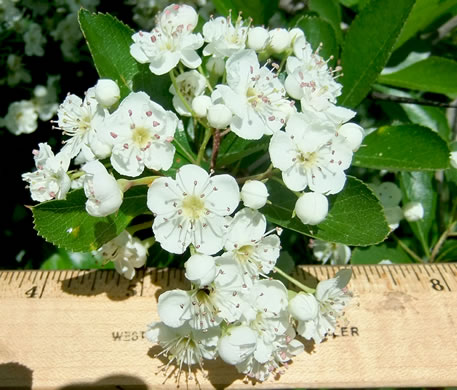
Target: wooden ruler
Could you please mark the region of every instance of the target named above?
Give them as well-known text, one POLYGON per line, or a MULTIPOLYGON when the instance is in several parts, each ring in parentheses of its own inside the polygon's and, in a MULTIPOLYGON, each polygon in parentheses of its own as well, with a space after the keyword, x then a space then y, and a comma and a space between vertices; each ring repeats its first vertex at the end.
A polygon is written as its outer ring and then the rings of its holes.
MULTIPOLYGON (((74 271, 0 271, 0 388, 67 389, 91 386, 102 389, 137 389, 176 388, 173 376, 162 385, 164 378, 158 369, 164 362, 152 356, 159 351, 144 336, 147 323, 157 320, 157 298, 165 289, 188 288, 181 270, 140 270, 135 280, 129 281, 110 270, 74 271)), ((457 264, 437 264, 433 265, 398 265, 352 266, 353 276, 349 286, 355 296, 336 332, 320 345, 305 342, 306 352, 297 357, 279 380, 272 378, 264 383, 256 383, 256 388, 382 387, 457 386, 457 264)), ((218 360, 206 363, 207 378, 197 375, 201 388, 244 388, 252 386, 252 382, 245 382, 235 369, 218 360)), ((297 269, 295 276, 310 285, 319 280, 333 277, 340 266, 305 266, 297 269)), ((189 381, 188 388, 196 387, 194 381, 189 381)))

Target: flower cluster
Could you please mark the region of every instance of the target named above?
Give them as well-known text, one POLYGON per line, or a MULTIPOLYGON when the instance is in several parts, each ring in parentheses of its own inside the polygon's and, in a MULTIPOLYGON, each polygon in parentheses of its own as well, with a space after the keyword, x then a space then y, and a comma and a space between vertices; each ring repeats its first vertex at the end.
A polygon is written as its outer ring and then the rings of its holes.
POLYGON ((306 40, 301 29, 268 29, 253 26, 239 15, 234 23, 230 17, 211 18, 197 32, 198 16, 191 6, 172 4, 159 13, 152 31, 139 31, 132 36, 130 55, 156 75, 170 78, 168 90, 174 110, 165 108, 140 89, 124 94, 114 80, 101 79, 82 96, 69 93, 58 108, 54 128, 63 132, 63 147, 55 154, 45 142, 34 152, 36 171, 23 174, 35 201, 63 200, 71 189, 78 189, 86 195, 85 209, 91 217, 115 219, 131 187, 147 185, 146 203, 150 237, 142 241, 130 233, 145 229, 132 226, 97 249, 107 261, 113 261, 117 271, 131 280, 137 268, 145 265, 149 246, 154 242, 170 254, 186 256, 185 270, 191 289, 165 291, 158 299, 158 311, 161 321, 151 324, 146 336, 162 346, 171 363, 190 366, 218 356, 248 376, 263 381, 273 372, 280 373, 292 357, 303 351, 303 344, 296 339, 297 334, 318 343, 335 330, 336 320, 351 298, 346 288, 351 271, 341 270, 335 278, 319 283, 316 290, 308 288, 275 267, 281 251, 280 228, 271 228, 262 209, 271 205, 268 181, 273 180, 298 197, 291 218, 297 216, 303 224, 316 225, 324 221, 331 206, 327 197, 343 190, 353 153, 362 143, 364 130, 350 121, 356 113, 336 105, 336 99, 341 93, 341 85, 336 81, 338 68, 332 70, 306 40), (251 172, 245 167, 231 167, 217 162, 221 141, 229 133, 240 142, 266 141, 265 160, 269 166, 264 172, 251 172), (299 293, 289 292, 282 282, 268 276, 277 271, 301 289, 299 293), (247 176, 235 177, 240 168, 247 176))

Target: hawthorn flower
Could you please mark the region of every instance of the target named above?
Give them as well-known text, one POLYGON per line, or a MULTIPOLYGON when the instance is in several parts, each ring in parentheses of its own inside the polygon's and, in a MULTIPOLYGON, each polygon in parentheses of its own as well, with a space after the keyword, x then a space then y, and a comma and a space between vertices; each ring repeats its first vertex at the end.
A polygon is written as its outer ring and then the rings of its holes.
POLYGON ((82 149, 84 145, 88 146, 97 158, 104 158, 108 157, 111 151, 110 147, 103 138, 104 124, 105 118, 108 113, 97 101, 95 97, 95 88, 93 87, 88 89, 83 100, 79 97, 73 94, 68 95, 59 107, 57 111, 58 119, 56 128, 62 130, 64 135, 71 136, 66 140, 62 150, 69 154, 71 158, 75 157, 82 149))
POLYGON ((212 283, 216 276, 216 264, 214 258, 210 256, 206 255, 199 254, 195 254, 186 261, 184 265, 186 271, 185 275, 188 280, 199 287, 203 287, 212 283))
POLYGON ((178 289, 167 291, 160 295, 158 302, 158 311, 160 318, 167 326, 174 327, 180 327, 187 323, 194 329, 204 330, 219 325, 223 320, 230 323, 238 320, 242 313, 242 305, 243 301, 241 297, 248 286, 243 286, 243 282, 236 263, 233 259, 219 257, 216 261, 216 275, 213 281, 203 286, 197 286, 191 290, 187 291, 178 289))
POLYGON ((216 253, 223 247, 225 239, 225 228, 226 222, 225 217, 233 213, 239 203, 240 197, 238 186, 234 178, 227 174, 211 176, 201 167, 194 165, 186 165, 177 170, 176 181, 169 177, 162 177, 155 180, 148 189, 147 204, 149 208, 155 215, 153 229, 156 239, 164 249, 172 253, 182 254, 192 242, 198 252, 209 255, 216 253))
POLYGON ((228 57, 245 48, 248 31, 248 27, 245 25, 240 15, 233 26, 230 16, 228 17, 218 17, 214 19, 211 19, 203 25, 203 32, 204 40, 208 43, 204 48, 202 53, 206 56, 211 55, 215 57, 228 57))
POLYGON ((248 48, 252 49, 258 52, 264 50, 269 43, 270 37, 268 30, 263 27, 258 26, 256 27, 250 28, 248 33, 247 44, 248 48))
POLYGON ((256 210, 249 208, 242 208, 234 217, 230 225, 225 244, 225 250, 228 252, 222 256, 234 257, 238 264, 245 283, 252 284, 252 279, 258 279, 259 275, 266 275, 271 272, 275 265, 280 253, 280 240, 278 235, 265 233, 266 227, 266 220, 265 216, 256 210))
POLYGON ((334 243, 316 239, 312 241, 312 247, 313 253, 316 259, 324 264, 328 262, 333 265, 343 265, 348 263, 351 257, 351 249, 346 245, 338 243, 334 243))
POLYGON ((99 160, 95 160, 83 165, 82 170, 87 173, 84 176, 84 190, 87 198, 86 209, 89 215, 96 217, 104 217, 114 213, 118 210, 122 203, 123 197, 123 193, 117 183, 116 179, 111 175, 107 171, 103 164, 99 160))
POLYGON ((130 53, 139 63, 149 63, 149 68, 151 72, 157 75, 161 75, 166 73, 173 69, 180 61, 189 68, 194 69, 201 65, 201 59, 196 51, 203 45, 203 39, 200 33, 196 34, 191 34, 198 22, 198 15, 193 8, 187 5, 172 4, 164 9, 158 17, 159 24, 149 33, 141 31, 131 36, 134 42, 130 47, 130 53))
POLYGON ((112 106, 117 103, 120 98, 120 91, 119 87, 116 82, 110 79, 99 79, 95 87, 95 97, 99 104, 107 108, 112 106))
POLYGON ((67 173, 68 168, 70 163, 70 159, 69 155, 62 151, 55 155, 47 143, 39 143, 39 150, 33 150, 35 163, 37 170, 33 172, 23 174, 21 178, 29 184, 32 199, 36 201, 41 202, 53 199, 64 199, 71 186, 71 180, 67 173))
POLYGON ((203 371, 203 359, 215 359, 217 355, 217 347, 221 331, 219 327, 208 328, 205 332, 191 328, 187 323, 177 328, 170 327, 160 322, 154 322, 148 325, 148 329, 145 334, 148 340, 155 344, 159 344, 163 349, 157 356, 165 355, 169 361, 163 369, 166 374, 171 363, 175 363, 178 368, 176 375, 178 382, 184 365, 188 366, 189 380, 190 378, 191 366, 197 364, 203 371))
POLYGON ((239 364, 248 358, 255 351, 257 344, 257 333, 247 325, 237 325, 229 327, 225 332, 219 341, 218 348, 219 356, 227 363, 233 365, 239 364))
POLYGON ((172 166, 175 148, 171 143, 179 120, 173 112, 164 110, 161 106, 151 100, 145 92, 132 92, 122 101, 118 108, 110 117, 107 125, 113 145, 111 157, 111 162, 115 170, 121 174, 134 177, 140 175, 145 167, 155 170, 167 170, 172 166))
POLYGON ((131 281, 135 275, 135 268, 143 267, 146 261, 148 246, 142 243, 140 239, 132 236, 131 234, 124 230, 122 233, 110 241, 104 244, 98 251, 106 261, 113 261, 116 271, 131 281))
POLYGON ((37 129, 38 125, 37 121, 38 117, 35 106, 32 101, 24 100, 14 102, 9 105, 7 115, 4 117, 3 124, 10 132, 16 135, 23 134, 29 134, 33 132, 37 129))
MULTIPOLYGON (((194 98, 203 94, 206 87, 206 78, 198 72, 194 70, 190 70, 192 71, 185 72, 179 75, 176 79, 176 83, 180 92, 181 96, 185 99, 187 106, 191 106, 194 98)), ((173 97, 173 105, 178 114, 185 116, 191 116, 191 113, 186 106, 186 105, 178 95, 173 85, 171 85, 169 90, 173 97)))
POLYGON ((246 139, 260 139, 264 134, 271 135, 283 127, 291 110, 291 102, 286 99, 284 87, 275 74, 265 66, 260 67, 255 50, 246 49, 233 55, 228 59, 226 66, 227 76, 227 85, 217 85, 215 99, 219 95, 234 115, 230 125, 232 131, 240 137, 246 139))
POLYGON ((301 191, 307 188, 315 192, 326 194, 334 194, 340 192, 344 186, 346 180, 345 169, 349 168, 352 158, 352 151, 343 137, 339 137, 332 123, 313 120, 302 114, 295 114, 289 118, 285 131, 281 131, 274 134, 270 141, 269 152, 273 166, 281 170, 284 182, 288 188, 294 191, 301 191))
POLYGON ((347 285, 351 277, 352 271, 349 269, 345 269, 338 272, 334 278, 319 282, 316 288, 315 297, 317 301, 319 308, 317 316, 313 319, 305 320, 298 319, 297 332, 308 340, 313 339, 315 343, 320 343, 326 336, 326 335, 335 331, 337 318, 342 315, 343 311, 351 299, 351 293, 347 291, 347 285))

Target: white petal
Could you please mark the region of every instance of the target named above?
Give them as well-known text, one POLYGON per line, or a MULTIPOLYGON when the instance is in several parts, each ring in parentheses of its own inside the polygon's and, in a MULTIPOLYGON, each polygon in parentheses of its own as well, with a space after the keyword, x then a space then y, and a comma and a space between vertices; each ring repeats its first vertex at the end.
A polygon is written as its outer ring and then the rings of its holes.
POLYGON ((209 174, 202 168, 196 165, 189 164, 183 166, 178 169, 176 176, 176 181, 178 186, 187 194, 195 194, 199 195, 202 194, 204 189, 208 183, 209 174))
POLYGON ((143 172, 144 168, 143 153, 131 144, 126 149, 122 144, 117 144, 113 147, 112 154, 110 160, 113 167, 118 173, 128 176, 133 177, 139 176, 143 172))
POLYGON ((241 363, 249 357, 255 350, 257 343, 257 337, 255 332, 247 326, 241 325, 241 326, 230 328, 226 334, 220 338, 218 346, 219 356, 227 363, 233 365, 241 363))
POLYGON ((175 147, 171 143, 167 142, 153 142, 150 146, 144 153, 144 163, 149 169, 158 170, 168 170, 172 165, 175 152, 175 147))
POLYGON ((287 170, 294 164, 294 160, 296 157, 295 144, 286 133, 282 131, 277 131, 272 137, 270 141, 269 148, 269 152, 272 163, 274 167, 278 168, 283 171, 287 170))
POLYGON ((260 240, 265 232, 266 226, 266 219, 264 215, 257 211, 249 208, 244 208, 235 215, 232 221, 225 246, 226 250, 231 251, 241 247, 245 244, 252 244, 252 241, 256 241, 260 240))
POLYGON ((188 306, 191 304, 189 294, 185 291, 177 289, 176 290, 166 291, 159 296, 157 309, 161 320, 165 325, 175 328, 182 326, 185 322, 191 318, 188 306))
POLYGON ((289 306, 288 306, 290 314, 297 320, 306 321, 315 319, 317 317, 319 309, 318 301, 316 299, 312 294, 300 292, 293 298, 289 301, 289 306))
POLYGON ((232 214, 238 206, 240 199, 240 193, 238 185, 235 179, 231 176, 227 174, 213 176, 211 179, 211 185, 217 189, 210 192, 205 198, 205 205, 210 211, 223 216, 232 214))
POLYGON ((154 213, 160 215, 165 215, 172 214, 177 211, 174 205, 173 198, 177 198, 177 195, 179 195, 179 190, 174 180, 168 177, 162 177, 155 180, 150 186, 148 190, 147 197, 147 205, 150 210, 154 213))

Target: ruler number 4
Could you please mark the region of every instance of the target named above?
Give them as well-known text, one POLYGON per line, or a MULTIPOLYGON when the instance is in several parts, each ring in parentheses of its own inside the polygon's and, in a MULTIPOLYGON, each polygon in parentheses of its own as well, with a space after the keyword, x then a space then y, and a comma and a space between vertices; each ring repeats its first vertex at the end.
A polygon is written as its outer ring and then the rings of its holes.
POLYGON ((444 290, 444 286, 440 283, 440 280, 436 279, 430 279, 431 285, 432 283, 432 288, 438 291, 442 291, 444 290))
POLYGON ((33 286, 33 287, 26 291, 25 294, 29 298, 35 298, 37 293, 37 286, 33 286))

